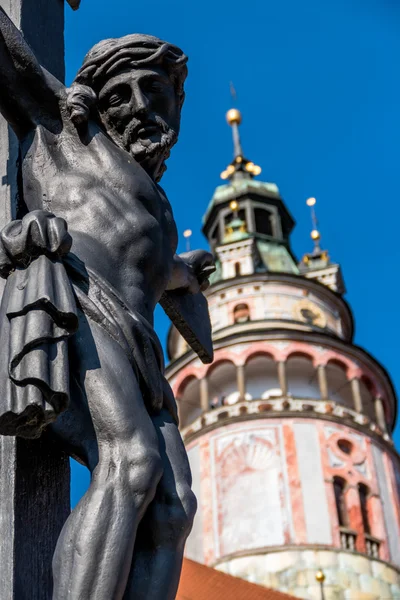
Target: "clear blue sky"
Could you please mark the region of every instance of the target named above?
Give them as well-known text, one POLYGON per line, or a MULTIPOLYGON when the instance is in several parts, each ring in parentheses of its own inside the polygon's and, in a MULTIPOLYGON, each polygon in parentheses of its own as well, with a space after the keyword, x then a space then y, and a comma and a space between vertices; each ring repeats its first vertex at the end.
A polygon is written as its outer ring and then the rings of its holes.
MULTIPOLYGON (((219 174, 231 160, 232 148, 230 134, 224 116, 231 103, 228 83, 233 80, 238 96, 238 105, 243 114, 242 140, 246 155, 264 169, 260 179, 276 182, 297 223, 292 239, 293 249, 298 256, 311 249, 309 213, 304 199, 316 195, 323 245, 342 266, 348 291, 346 297, 354 312, 356 323, 355 342, 370 351, 390 372, 396 387, 400 391, 399 352, 399 215, 400 76, 398 66, 400 54, 400 5, 397 0, 257 0, 248 3, 237 0, 187 1, 82 0, 80 11, 66 10, 66 48, 67 82, 71 81, 87 50, 100 39, 138 32, 153 34, 181 46, 190 58, 181 136, 170 160, 163 184, 172 203, 180 232, 187 228, 194 230, 193 247, 205 247, 205 241, 200 232, 201 218, 216 186, 220 183, 219 174)), ((74 470, 73 503, 79 497, 87 480, 81 470, 74 470)), ((167 320, 157 311, 157 331, 164 342, 167 329, 167 320)), ((395 439, 400 446, 400 427, 395 439)))

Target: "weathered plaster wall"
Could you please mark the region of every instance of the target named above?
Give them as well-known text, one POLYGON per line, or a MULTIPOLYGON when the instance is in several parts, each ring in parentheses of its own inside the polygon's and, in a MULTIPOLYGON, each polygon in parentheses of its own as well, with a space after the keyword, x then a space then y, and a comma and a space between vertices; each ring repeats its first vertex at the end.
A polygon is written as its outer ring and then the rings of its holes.
POLYGON ((379 558, 400 568, 400 555, 398 547, 400 536, 399 501, 396 483, 397 459, 368 436, 345 425, 308 418, 265 418, 261 420, 243 421, 221 426, 198 437, 187 444, 199 503, 199 512, 196 518, 194 538, 189 540, 188 557, 211 565, 238 559, 239 554, 268 553, 284 546, 316 546, 341 550, 344 543, 340 531, 333 487, 333 477, 341 477, 346 481, 345 498, 349 521, 347 528, 354 537, 354 553, 368 554, 367 540, 376 538, 379 549, 379 558), (371 532, 364 532, 358 487, 361 483, 369 489, 367 509, 371 532), (343 441, 349 446, 349 454, 340 448, 343 441))
POLYGON ((214 333, 222 328, 233 325, 234 321, 233 311, 236 305, 240 303, 248 304, 250 311, 250 317, 252 321, 269 320, 277 320, 299 322, 305 321, 301 310, 306 308, 315 313, 315 324, 343 338, 343 325, 336 305, 321 294, 311 293, 299 286, 288 285, 271 282, 266 283, 261 281, 238 285, 237 283, 223 292, 212 294, 208 296, 210 315, 214 333))

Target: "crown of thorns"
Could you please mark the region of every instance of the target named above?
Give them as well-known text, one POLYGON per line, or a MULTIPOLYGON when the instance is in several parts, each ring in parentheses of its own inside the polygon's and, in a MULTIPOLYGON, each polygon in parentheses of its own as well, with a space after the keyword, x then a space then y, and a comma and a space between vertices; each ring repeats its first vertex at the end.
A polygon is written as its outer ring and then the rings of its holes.
POLYGON ((75 79, 76 83, 88 86, 98 92, 104 83, 117 72, 125 67, 138 68, 157 65, 163 67, 174 84, 177 94, 183 98, 183 92, 184 82, 187 76, 187 56, 177 47, 152 36, 141 34, 133 34, 120 38, 103 40, 94 46, 88 53, 75 79))

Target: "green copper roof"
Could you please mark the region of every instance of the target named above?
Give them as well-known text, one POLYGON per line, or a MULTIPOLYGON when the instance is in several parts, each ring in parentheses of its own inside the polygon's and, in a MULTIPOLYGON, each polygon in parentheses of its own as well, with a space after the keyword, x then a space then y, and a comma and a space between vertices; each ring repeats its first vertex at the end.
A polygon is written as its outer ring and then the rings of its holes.
MULTIPOLYGON (((287 248, 281 244, 277 244, 273 242, 267 242, 263 240, 257 240, 257 247, 263 262, 268 271, 283 273, 293 273, 298 274, 300 272, 298 267, 287 248)), ((262 266, 259 270, 263 271, 262 266)))
MULTIPOLYGON (((274 272, 296 274, 300 274, 299 268, 288 250, 284 245, 257 239, 256 243, 259 254, 261 258, 261 262, 256 269, 257 273, 274 272)), ((210 284, 214 284, 222 280, 222 265, 217 257, 215 264, 217 270, 210 276, 210 284)), ((228 239, 224 238, 224 243, 230 243, 238 240, 240 238, 232 238, 228 239)), ((251 237, 251 234, 246 233, 242 233, 242 239, 251 237)), ((240 222, 242 220, 236 219, 240 222)))
MULTIPOLYGON (((284 245, 258 239, 256 243, 259 252, 267 271, 274 272, 282 272, 295 274, 299 274, 299 269, 297 265, 288 250, 284 245)), ((262 266, 258 271, 265 271, 262 266)))
POLYGON ((228 201, 246 193, 253 192, 270 197, 271 194, 279 196, 279 190, 276 184, 249 179, 239 179, 217 187, 211 200, 203 217, 203 224, 206 222, 207 218, 213 207, 224 202, 228 201))

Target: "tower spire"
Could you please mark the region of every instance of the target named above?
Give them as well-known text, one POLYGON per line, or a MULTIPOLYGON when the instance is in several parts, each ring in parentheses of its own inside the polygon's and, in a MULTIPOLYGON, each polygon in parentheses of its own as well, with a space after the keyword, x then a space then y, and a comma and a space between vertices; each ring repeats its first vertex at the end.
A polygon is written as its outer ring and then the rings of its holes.
MULTIPOLYGON (((232 129, 233 144, 234 150, 234 156, 233 160, 221 174, 221 178, 232 180, 240 178, 245 178, 250 179, 260 174, 261 172, 261 167, 248 160, 244 156, 240 138, 239 126, 242 121, 242 116, 240 111, 235 108, 231 108, 226 114, 226 118, 228 123, 232 129)), ((231 90, 233 98, 235 99, 236 93, 231 83, 231 90)))
POLYGON ((228 123, 232 128, 233 141, 234 149, 234 160, 238 157, 243 157, 243 152, 240 139, 239 126, 241 122, 241 113, 237 110, 235 106, 237 102, 237 93, 232 81, 230 83, 230 90, 234 107, 228 111, 227 115, 226 115, 228 123))
POLYGON ((311 197, 307 199, 306 204, 310 207, 311 211, 311 216, 313 227, 311 233, 311 237, 314 242, 314 249, 313 254, 318 254, 321 252, 320 243, 321 235, 318 229, 318 223, 316 215, 315 207, 316 203, 316 198, 311 197))
POLYGON ((306 253, 299 264, 300 272, 308 278, 315 278, 319 280, 340 293, 344 293, 345 289, 339 265, 331 263, 328 251, 321 248, 321 234, 318 227, 318 222, 315 209, 316 201, 315 197, 311 197, 306 200, 307 205, 311 210, 312 230, 310 236, 314 243, 314 247, 312 252, 306 253))

